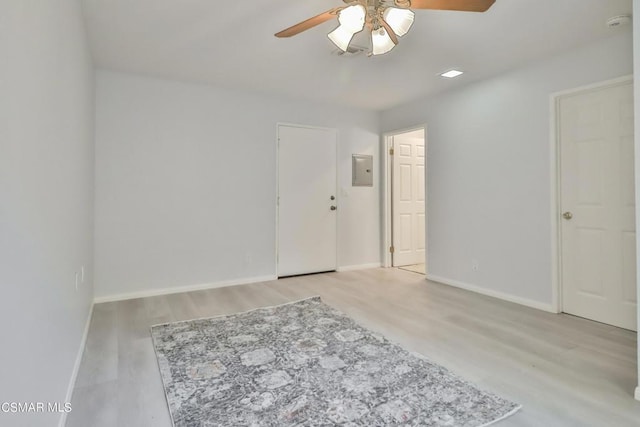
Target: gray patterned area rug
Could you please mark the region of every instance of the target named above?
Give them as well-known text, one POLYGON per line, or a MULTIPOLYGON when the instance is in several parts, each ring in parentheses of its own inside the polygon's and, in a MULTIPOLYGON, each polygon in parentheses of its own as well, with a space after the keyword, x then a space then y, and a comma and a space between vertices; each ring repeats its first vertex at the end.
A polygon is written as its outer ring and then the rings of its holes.
POLYGON ((443 367, 408 352, 379 335, 361 327, 340 312, 324 304, 318 296, 302 301, 225 316, 152 326, 151 332, 174 426, 319 426, 337 425, 356 426, 380 426, 398 424, 417 426, 486 426, 515 413, 521 406, 481 390, 452 374, 443 367))

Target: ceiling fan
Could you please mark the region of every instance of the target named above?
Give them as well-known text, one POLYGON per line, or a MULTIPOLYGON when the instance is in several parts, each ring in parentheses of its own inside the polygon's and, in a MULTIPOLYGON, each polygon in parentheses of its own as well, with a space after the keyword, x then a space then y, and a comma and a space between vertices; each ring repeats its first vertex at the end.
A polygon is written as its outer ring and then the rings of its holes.
POLYGON ((328 38, 340 49, 345 52, 348 48, 354 35, 362 31, 366 26, 371 32, 371 50, 370 55, 380 55, 388 52, 398 44, 398 38, 406 34, 414 22, 414 12, 410 9, 428 9, 475 12, 485 12, 494 4, 495 0, 343 0, 348 6, 337 7, 301 22, 275 34, 278 38, 291 37, 332 19, 337 17, 339 24, 337 28, 328 34, 328 38))

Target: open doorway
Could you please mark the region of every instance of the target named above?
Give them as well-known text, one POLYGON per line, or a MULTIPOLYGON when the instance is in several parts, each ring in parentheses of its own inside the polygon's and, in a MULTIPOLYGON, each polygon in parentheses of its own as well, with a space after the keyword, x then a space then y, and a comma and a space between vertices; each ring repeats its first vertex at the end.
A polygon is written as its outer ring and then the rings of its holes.
POLYGON ((385 212, 384 265, 388 267, 396 267, 422 274, 426 274, 426 255, 427 251, 426 238, 426 173, 427 157, 426 126, 388 133, 384 135, 385 141, 384 148, 386 152, 384 165, 385 175, 384 196, 385 212))

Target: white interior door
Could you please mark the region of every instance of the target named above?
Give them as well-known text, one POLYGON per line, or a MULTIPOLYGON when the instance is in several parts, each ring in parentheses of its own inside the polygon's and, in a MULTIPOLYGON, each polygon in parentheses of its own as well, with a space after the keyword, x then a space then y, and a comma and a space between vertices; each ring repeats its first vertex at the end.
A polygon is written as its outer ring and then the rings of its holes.
POLYGON ((624 328, 636 330, 636 243, 635 220, 634 172, 633 85, 629 82, 616 85, 577 93, 561 97, 559 101, 560 171, 561 186, 560 192, 562 284, 563 311, 572 314, 624 328))
POLYGON ((392 214, 393 266, 402 266, 425 263, 426 249, 425 223, 425 149, 424 130, 411 132, 393 136, 392 201, 392 214))
POLYGON ((337 265, 337 210, 336 176, 337 130, 279 125, 278 130, 278 273, 279 277, 336 270, 337 265))

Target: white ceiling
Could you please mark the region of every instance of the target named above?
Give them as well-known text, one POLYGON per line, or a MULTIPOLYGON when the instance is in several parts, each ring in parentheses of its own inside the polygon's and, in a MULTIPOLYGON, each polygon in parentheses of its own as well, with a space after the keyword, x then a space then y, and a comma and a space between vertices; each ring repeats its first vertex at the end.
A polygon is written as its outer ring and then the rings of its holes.
POLYGON ((210 83, 215 85, 376 110, 382 110, 410 100, 493 75, 627 29, 608 29, 604 23, 608 17, 632 12, 632 0, 498 0, 487 13, 476 13, 418 10, 413 28, 390 54, 376 57, 341 57, 330 54, 335 48, 325 35, 338 25, 332 20, 293 38, 277 39, 273 34, 311 16, 343 4, 338 0, 84 0, 86 17, 94 58, 98 67, 194 82, 210 83), (467 71, 464 77, 445 81, 437 74, 454 67, 467 71))

